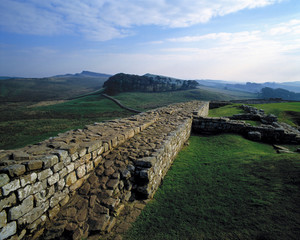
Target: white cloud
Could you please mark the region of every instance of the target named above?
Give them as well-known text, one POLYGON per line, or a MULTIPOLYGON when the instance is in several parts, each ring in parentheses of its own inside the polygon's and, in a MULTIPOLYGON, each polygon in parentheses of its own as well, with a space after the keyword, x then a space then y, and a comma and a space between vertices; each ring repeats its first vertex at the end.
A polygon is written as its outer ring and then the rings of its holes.
POLYGON ((0 25, 3 30, 26 34, 50 35, 57 34, 82 34, 88 38, 103 41, 115 38, 123 37, 131 34, 130 28, 135 26, 154 25, 170 28, 179 27, 187 27, 195 24, 208 22, 212 18, 216 16, 221 16, 242 10, 262 7, 280 2, 282 0, 216 0, 212 1, 208 0, 146 0, 142 1, 134 0, 93 0, 95 1, 79 0, 68 1, 62 0, 50 0, 46 1, 34 0, 20 1, 22 0, 0 0, 0 25))

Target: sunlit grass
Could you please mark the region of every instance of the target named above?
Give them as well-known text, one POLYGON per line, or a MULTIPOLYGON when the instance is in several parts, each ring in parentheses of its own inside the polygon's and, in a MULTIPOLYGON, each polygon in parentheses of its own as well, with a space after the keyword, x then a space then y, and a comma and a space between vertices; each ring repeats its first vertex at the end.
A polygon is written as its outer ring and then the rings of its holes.
POLYGON ((190 145, 180 152, 164 180, 163 184, 156 194, 154 198, 147 206, 127 234, 125 239, 145 239, 162 240, 171 239, 206 239, 216 240, 247 239, 251 240, 266 239, 298 239, 300 232, 299 226, 300 222, 300 192, 299 188, 300 176, 299 154, 289 154, 278 155, 270 145, 249 141, 237 135, 217 135, 219 136, 203 137, 193 136, 190 140, 190 145))

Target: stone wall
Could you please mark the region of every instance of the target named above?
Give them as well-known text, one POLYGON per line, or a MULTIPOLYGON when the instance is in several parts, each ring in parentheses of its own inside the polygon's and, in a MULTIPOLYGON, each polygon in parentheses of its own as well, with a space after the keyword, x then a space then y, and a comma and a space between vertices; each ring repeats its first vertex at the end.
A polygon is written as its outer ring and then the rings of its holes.
POLYGON ((207 115, 208 109, 208 103, 196 102, 190 102, 146 112, 128 118, 90 125, 81 130, 72 130, 37 144, 28 146, 17 150, 0 152, 0 239, 35 239, 41 236, 45 239, 67 235, 67 238, 79 239, 93 231, 108 231, 114 226, 115 218, 122 209, 123 203, 134 197, 152 197, 170 166, 175 156, 189 136, 191 130, 192 116, 193 112, 201 116, 207 115))
POLYGON ((221 117, 221 118, 195 117, 193 120, 192 130, 197 133, 207 134, 228 133, 236 133, 241 134, 251 139, 251 138, 255 132, 256 134, 253 140, 260 140, 265 142, 274 143, 289 143, 300 144, 300 132, 295 129, 289 128, 285 126, 285 124, 276 123, 275 126, 271 125, 252 126, 252 125, 243 121, 231 120, 228 118, 221 117), (259 139, 257 139, 257 135, 259 135, 259 139))

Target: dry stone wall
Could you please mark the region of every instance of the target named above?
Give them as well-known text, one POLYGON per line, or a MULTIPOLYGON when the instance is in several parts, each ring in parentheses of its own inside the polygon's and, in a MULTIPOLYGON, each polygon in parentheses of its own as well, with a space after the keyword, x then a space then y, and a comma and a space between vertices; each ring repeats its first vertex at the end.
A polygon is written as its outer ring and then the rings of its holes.
POLYGON ((152 197, 171 164, 175 156, 190 135, 193 111, 196 115, 205 116, 208 112, 208 103, 198 102, 188 102, 139 114, 128 118, 90 125, 81 130, 72 130, 40 143, 16 150, 0 152, 0 239, 36 239, 40 237, 45 239, 64 238, 79 239, 95 231, 110 231, 114 225, 116 217, 122 210, 125 202, 134 198, 147 198, 152 197))
POLYGON ((192 130, 197 133, 207 134, 228 133, 234 133, 241 134, 252 140, 257 140, 272 143, 289 143, 300 144, 300 132, 296 129, 290 127, 283 123, 275 123, 273 127, 273 125, 269 125, 253 126, 250 124, 243 121, 233 120, 228 119, 230 118, 219 117, 221 118, 205 117, 195 117, 193 120, 193 125, 192 130))

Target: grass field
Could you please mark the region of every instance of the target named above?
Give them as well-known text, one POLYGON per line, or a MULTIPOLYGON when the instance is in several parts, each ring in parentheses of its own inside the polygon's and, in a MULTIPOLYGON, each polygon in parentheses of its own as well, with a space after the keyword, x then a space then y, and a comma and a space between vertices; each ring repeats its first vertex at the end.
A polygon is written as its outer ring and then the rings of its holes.
MULTIPOLYGON (((100 95, 92 95, 79 98, 69 101, 57 104, 49 105, 48 101, 44 106, 44 102, 41 103, 31 102, 0 103, 0 149, 11 149, 26 146, 24 145, 35 143, 56 135, 60 132, 64 132, 71 129, 81 128, 88 124, 105 120, 129 116, 133 114, 122 109, 111 101, 103 97, 100 95), (37 107, 29 107, 35 105, 37 107)), ((191 90, 172 92, 151 93, 133 92, 124 93, 114 96, 125 105, 143 111, 173 103, 193 100, 226 99, 230 99, 233 97, 220 92, 216 93, 206 90, 197 89, 191 90)), ((18 96, 16 88, 14 92, 14 97, 18 96)), ((24 90, 21 96, 25 99, 24 90)), ((0 91, 6 91, 2 87, 0 91)), ((232 91, 232 95, 236 94, 232 91)), ((63 93, 60 90, 59 94, 63 93)))
POLYGON ((117 96, 113 96, 127 106, 140 110, 144 110, 151 109, 159 107, 173 103, 180 102, 196 100, 208 101, 211 100, 222 100, 243 99, 251 97, 249 96, 256 97, 250 94, 238 92, 209 88, 202 89, 197 89, 181 91, 165 92, 150 93, 140 92, 130 92, 118 94, 117 96))
POLYGON ((16 148, 41 141, 62 132, 72 129, 83 128, 85 125, 106 120, 121 117, 125 117, 133 114, 122 109, 112 102, 111 101, 100 96, 94 95, 62 103, 48 106, 36 107, 29 107, 27 103, 0 104, 1 113, 0 120, 0 149, 9 149, 16 148))
POLYGON ((125 239, 136 240, 150 239, 157 240, 188 240, 192 239, 213 240, 283 240, 299 239, 300 231, 300 173, 299 154, 276 154, 272 146, 250 141, 236 135, 218 135, 209 137, 191 136, 189 145, 180 152, 164 180, 163 184, 156 194, 154 198, 147 206, 127 234, 125 239))
MULTIPOLYGON (((250 104, 253 106, 259 109, 263 109, 264 110, 266 114, 274 114, 278 117, 278 121, 287 123, 293 126, 297 127, 297 125, 300 126, 300 102, 288 102, 284 103, 280 103, 260 104, 250 104)), ((233 105, 229 105, 219 108, 211 109, 209 112, 209 116, 213 117, 230 116, 235 115, 233 114, 243 113, 244 111, 238 107, 242 104, 231 104, 233 105)))

